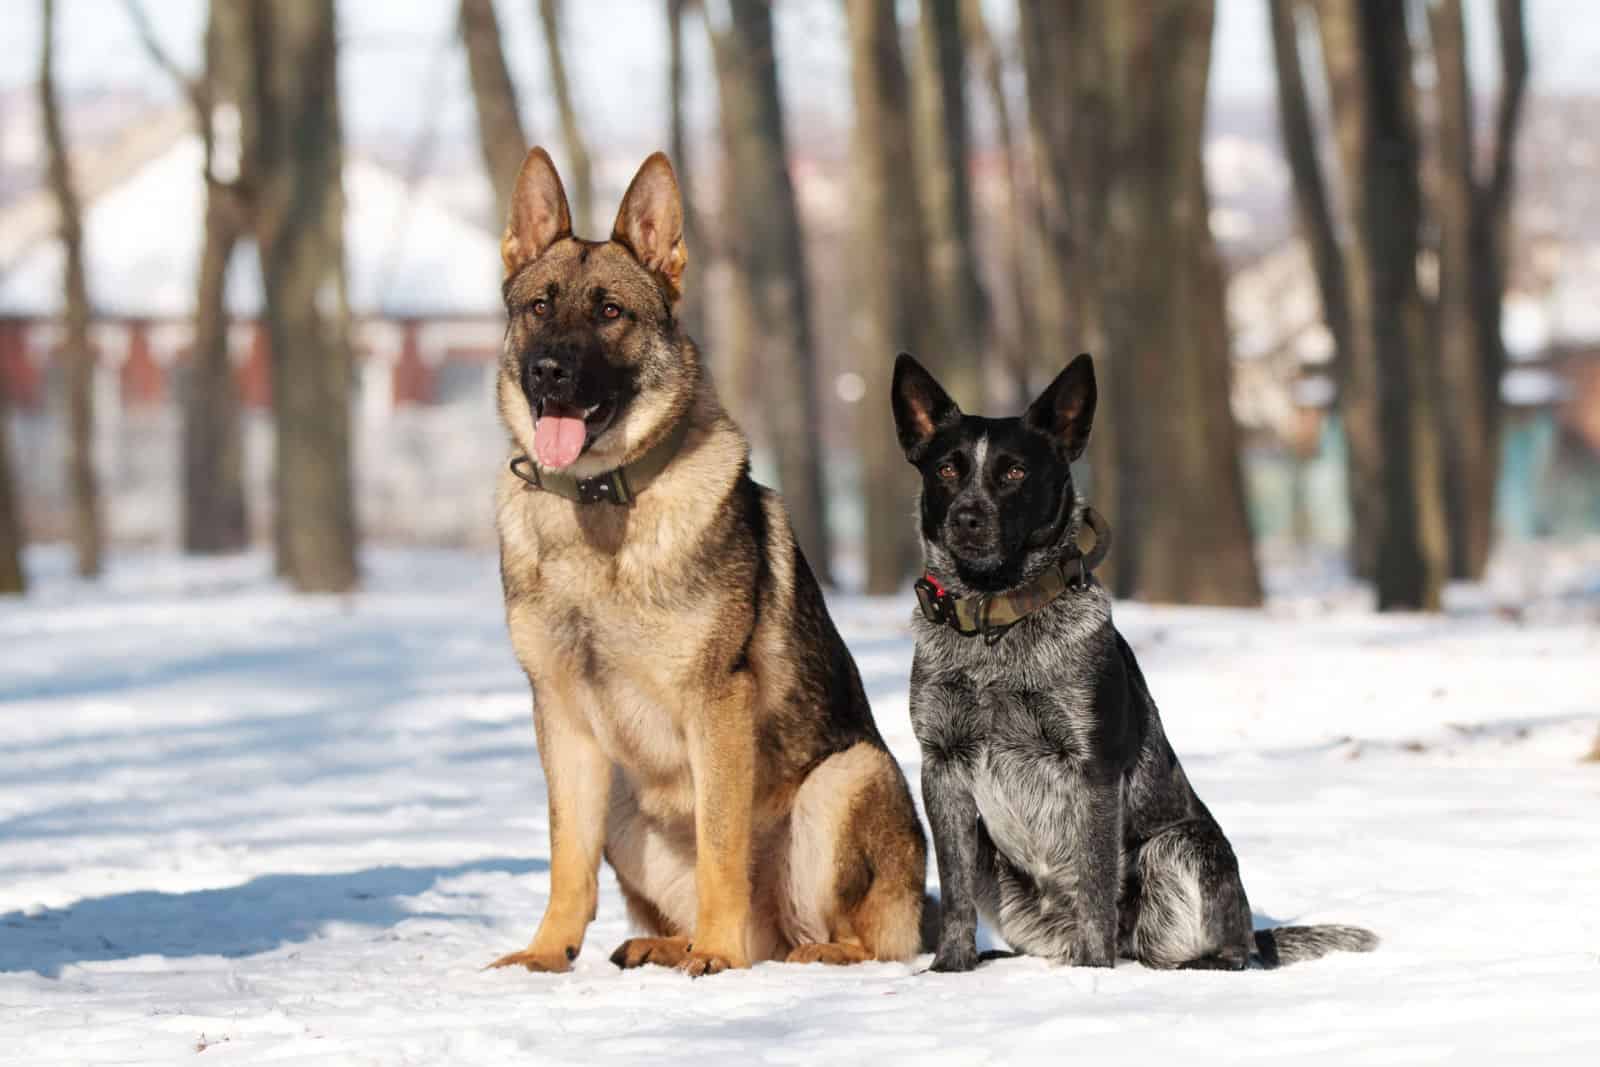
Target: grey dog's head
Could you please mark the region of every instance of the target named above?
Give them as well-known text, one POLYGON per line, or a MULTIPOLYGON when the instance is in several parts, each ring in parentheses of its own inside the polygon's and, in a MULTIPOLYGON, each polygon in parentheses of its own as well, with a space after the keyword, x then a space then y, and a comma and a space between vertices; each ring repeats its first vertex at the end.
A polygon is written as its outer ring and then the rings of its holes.
POLYGON ((1097 397, 1092 361, 1086 353, 1076 358, 1019 417, 994 419, 964 414, 930 373, 909 354, 897 358, 892 388, 892 404, 899 440, 909 462, 921 472, 920 528, 930 568, 972 591, 999 591, 1024 582, 1038 559, 1051 554, 1073 525, 1075 498, 1070 464, 1082 455, 1088 439, 1097 397))

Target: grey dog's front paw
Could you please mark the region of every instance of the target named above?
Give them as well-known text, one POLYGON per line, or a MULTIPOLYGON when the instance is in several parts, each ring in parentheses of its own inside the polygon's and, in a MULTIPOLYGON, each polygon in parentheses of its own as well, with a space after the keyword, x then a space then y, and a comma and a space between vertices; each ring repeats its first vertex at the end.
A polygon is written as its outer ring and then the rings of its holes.
POLYGON ((941 946, 928 970, 940 973, 963 972, 974 970, 978 966, 979 958, 974 945, 958 949, 941 946))
POLYGON ((1095 943, 1085 939, 1079 939, 1073 943, 1064 962, 1070 966, 1112 968, 1115 964, 1115 953, 1111 946, 1101 943, 1095 943))

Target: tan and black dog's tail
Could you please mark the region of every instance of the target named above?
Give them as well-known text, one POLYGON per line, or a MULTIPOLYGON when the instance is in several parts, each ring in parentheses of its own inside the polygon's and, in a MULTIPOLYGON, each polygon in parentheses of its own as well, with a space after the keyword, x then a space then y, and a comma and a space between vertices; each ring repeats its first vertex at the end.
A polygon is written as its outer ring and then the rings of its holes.
POLYGON ((1378 947, 1380 940, 1375 933, 1360 927, 1330 924, 1309 926, 1285 926, 1255 931, 1256 960, 1263 968, 1272 969, 1280 966, 1319 958, 1333 952, 1370 952, 1378 947))

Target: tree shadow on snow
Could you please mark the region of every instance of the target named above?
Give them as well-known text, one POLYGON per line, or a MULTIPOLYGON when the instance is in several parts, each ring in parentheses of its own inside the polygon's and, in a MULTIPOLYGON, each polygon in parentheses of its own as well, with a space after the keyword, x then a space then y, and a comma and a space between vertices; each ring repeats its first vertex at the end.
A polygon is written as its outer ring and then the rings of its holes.
POLYGON ((440 880, 476 872, 501 872, 516 875, 549 870, 547 861, 495 858, 449 867, 379 867, 340 873, 263 875, 235 887, 180 893, 140 891, 82 900, 67 908, 31 914, 15 911, 0 915, 0 972, 32 971, 54 979, 70 964, 125 959, 148 955, 167 957, 242 957, 309 940, 327 923, 347 923, 383 929, 414 919, 463 919, 468 915, 408 906, 406 899, 430 891, 440 880))

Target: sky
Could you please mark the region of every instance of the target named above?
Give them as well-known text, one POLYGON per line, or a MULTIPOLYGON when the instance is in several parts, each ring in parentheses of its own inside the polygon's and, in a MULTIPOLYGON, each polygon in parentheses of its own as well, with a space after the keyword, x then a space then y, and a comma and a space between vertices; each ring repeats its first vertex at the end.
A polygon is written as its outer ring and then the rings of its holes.
MULTIPOLYGON (((381 3, 340 3, 343 89, 348 128, 359 142, 436 136, 448 141, 470 133, 472 114, 464 60, 454 32, 456 4, 448 0, 391 0, 381 3)), ((665 127, 665 33, 662 0, 589 0, 566 5, 568 62, 591 144, 616 139, 634 147, 658 140, 665 127)), ((849 76, 842 0, 780 0, 778 32, 783 84, 792 126, 803 131, 812 121, 830 125, 849 116, 849 76)), ((154 69, 136 37, 123 0, 58 0, 60 82, 70 89, 133 87, 160 98, 176 99, 170 79, 154 69)), ((1590 0, 1526 0, 1535 91, 1600 91, 1600 21, 1590 0)), ((1264 0, 1219 0, 1213 59, 1212 97, 1219 102, 1267 99, 1274 86, 1264 0)), ((539 106, 546 89, 541 37, 535 22, 535 3, 502 1, 497 6, 512 73, 524 95, 525 119, 534 138, 555 139, 553 108, 539 106)), ((39 4, 13 0, 0 21, 1 89, 25 86, 36 76, 39 45, 39 4)), ((188 67, 197 63, 205 0, 143 0, 166 46, 188 67)), ((709 77, 710 61, 703 34, 688 34, 691 124, 707 130, 713 116, 709 77)), ((1481 85, 1493 84, 1493 0, 1467 0, 1469 43, 1481 85)), ((985 0, 997 24, 1010 26, 1015 5, 1007 0, 985 0)), ((725 0, 706 0, 711 18, 719 18, 725 0)))

